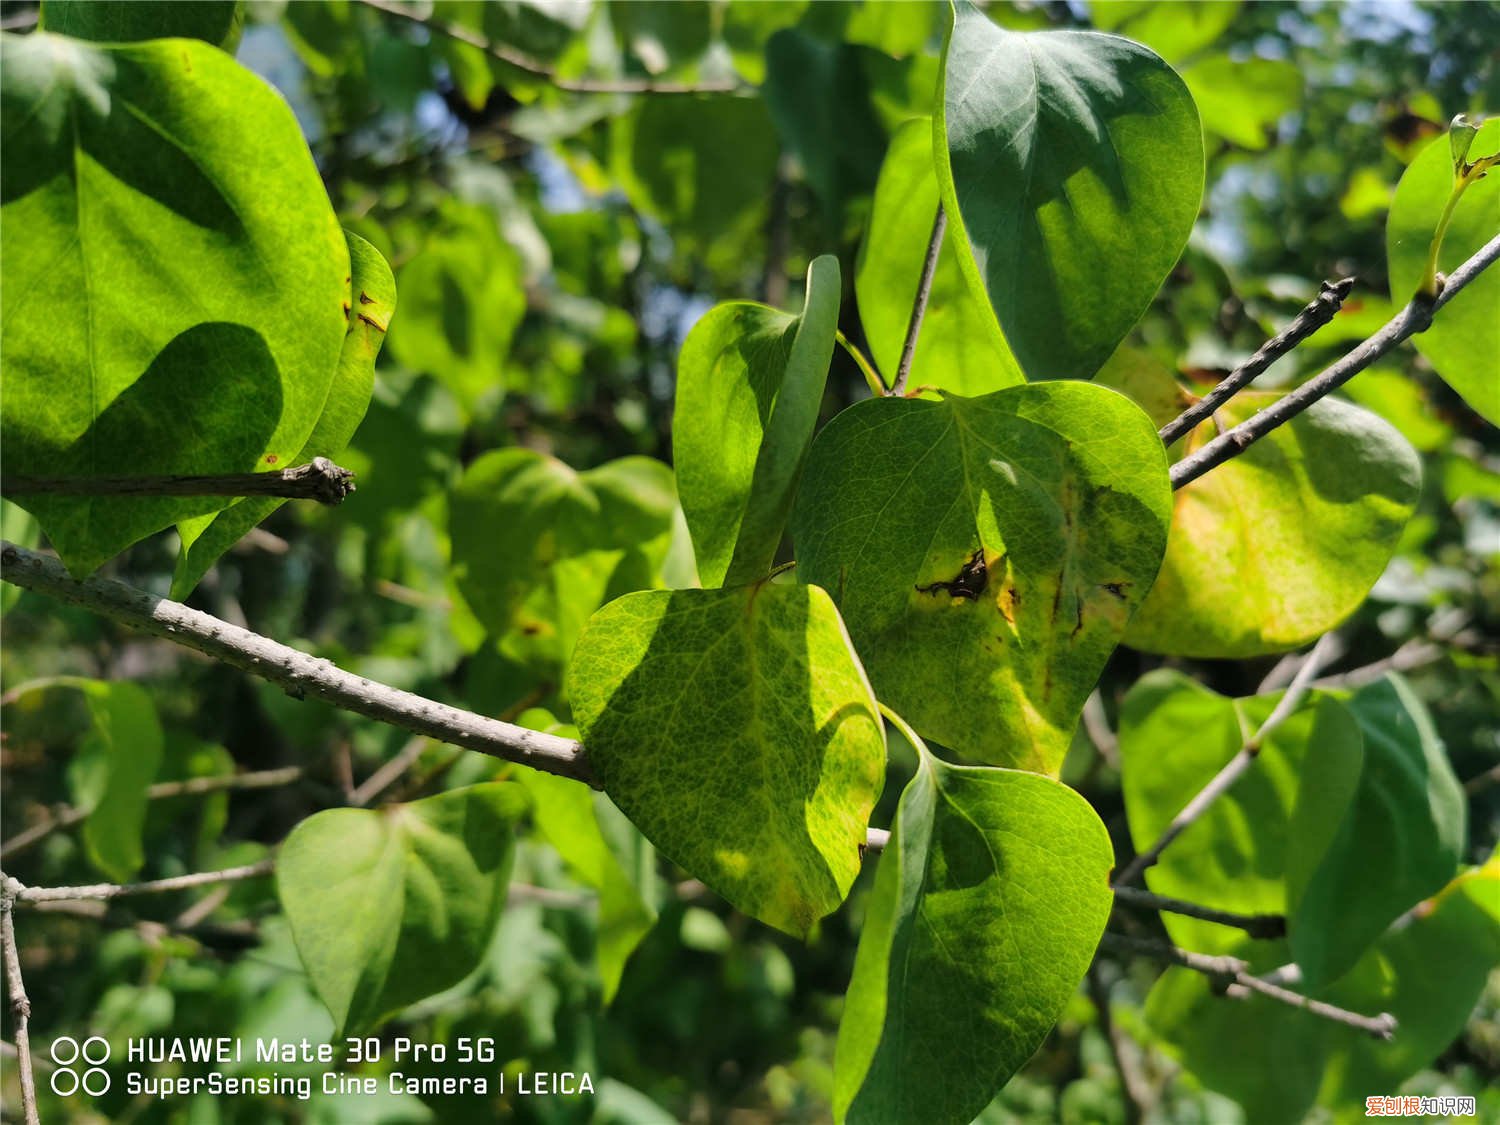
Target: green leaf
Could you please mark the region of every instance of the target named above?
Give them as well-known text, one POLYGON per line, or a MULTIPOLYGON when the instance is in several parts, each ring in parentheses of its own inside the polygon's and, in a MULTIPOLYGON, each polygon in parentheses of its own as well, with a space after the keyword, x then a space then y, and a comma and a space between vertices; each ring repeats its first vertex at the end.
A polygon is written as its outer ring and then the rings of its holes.
POLYGON ((723 9, 722 37, 733 59, 735 68, 747 81, 759 85, 765 81, 767 65, 765 56, 766 44, 777 31, 795 26, 807 11, 811 0, 731 0, 723 9))
MULTIPOLYGON (((1488 268, 1436 314, 1430 329, 1411 338, 1417 349, 1476 412, 1500 426, 1500 378, 1496 378, 1496 356, 1500 354, 1500 319, 1493 312, 1500 304, 1500 269, 1488 268)), ((1392 299, 1403 303, 1415 293, 1422 279, 1434 231, 1455 187, 1450 142, 1441 137, 1434 139, 1408 167, 1397 187, 1387 222, 1386 241, 1392 299)), ((1492 173, 1469 185, 1456 205, 1443 240, 1437 268, 1449 273, 1496 235, 1496 215, 1500 210, 1500 175, 1492 173)), ((1484 122, 1472 143, 1472 150, 1486 155, 1500 149, 1500 118, 1484 122)))
POLYGON ((441 222, 419 252, 400 269, 398 289, 403 295, 402 316, 393 323, 389 341, 393 356, 403 365, 442 380, 470 410, 485 397, 497 398, 505 386, 505 361, 526 308, 520 256, 502 237, 492 213, 479 206, 450 202, 441 209, 441 222))
POLYGON ((1274 126, 1283 115, 1297 108, 1301 100, 1303 85, 1302 71, 1291 61, 1256 58, 1236 59, 1224 54, 1214 54, 1183 70, 1182 77, 1192 95, 1202 117, 1204 129, 1239 147, 1254 151, 1264 150, 1274 137, 1274 126))
POLYGON ((946 765, 918 743, 919 771, 903 793, 890 840, 881 857, 839 1030, 834 1077, 834 1115, 839 1122, 939 1125, 968 1123, 1042 1044, 1089 966, 1113 902, 1108 881, 1114 855, 1105 828, 1086 800, 1059 782, 1024 772, 946 765))
MULTIPOLYGON (((1304 898, 1310 874, 1324 857, 1354 795, 1364 759, 1360 728, 1346 707, 1330 696, 1314 693, 1266 739, 1252 768, 1179 836, 1146 873, 1152 891, 1238 913, 1286 915, 1304 898)), ((1123 700, 1120 724, 1122 785, 1132 841, 1139 852, 1153 844, 1194 796, 1234 757, 1279 701, 1280 695, 1234 700, 1218 695, 1177 671, 1157 670, 1140 679, 1123 700)), ((1238 947, 1243 935, 1215 924, 1164 912, 1162 919, 1174 943, 1202 952, 1227 953, 1238 947)))
POLYGON ((887 138, 872 105, 869 84, 861 64, 860 52, 845 42, 830 43, 801 29, 788 28, 772 36, 766 48, 767 75, 763 95, 787 150, 796 156, 805 179, 820 202, 826 231, 835 238, 843 231, 846 203, 873 190, 887 138))
POLYGON ((233 53, 240 39, 244 15, 241 4, 233 0, 135 0, 127 4, 114 0, 43 0, 40 16, 40 27, 49 32, 85 40, 119 43, 161 38, 196 38, 233 53))
MULTIPOLYGON (((1206 658, 1244 658, 1299 647, 1339 624, 1359 607, 1393 555, 1421 492, 1421 459, 1395 429, 1375 415, 1337 399, 1326 397, 1234 458, 1175 492, 1171 535, 1160 576, 1126 633, 1124 642, 1143 651, 1206 658)), ((1277 392, 1242 392, 1217 412, 1221 425, 1231 427, 1282 398, 1277 392)), ((1173 448, 1185 456, 1219 432, 1209 419, 1173 448)))
POLYGON ((462 596, 486 628, 497 637, 519 629, 559 663, 567 661, 580 628, 600 605, 622 593, 655 586, 670 543, 675 504, 671 469, 647 457, 626 457, 580 473, 556 459, 531 450, 511 448, 489 452, 472 463, 448 499, 454 577, 462 596))
POLYGON ((1370 1091, 1396 1091, 1406 1079, 1434 1063, 1462 1033, 1500 960, 1500 859, 1493 855, 1483 867, 1473 868, 1458 876, 1431 900, 1423 904, 1409 924, 1389 931, 1370 956, 1381 972, 1354 972, 1329 991, 1331 1001, 1360 1011, 1388 1011, 1397 1018, 1399 1031, 1389 1044, 1350 1033, 1342 1034, 1319 1099, 1326 1104, 1361 1108, 1370 1091))
POLYGON ((663 74, 701 57, 710 44, 715 15, 707 0, 611 0, 609 7, 611 21, 622 45, 653 75, 663 74))
MULTIPOLYGON (((351 266, 347 311, 348 326, 335 375, 314 430, 288 467, 305 464, 317 457, 337 458, 343 451, 365 415, 372 394, 376 358, 395 310, 396 288, 389 266, 377 250, 358 235, 345 231, 351 266)), ((217 515, 190 519, 179 524, 181 544, 171 597, 182 601, 222 553, 283 504, 284 500, 247 498, 217 515)))
POLYGON ((679 96, 662 94, 639 100, 631 112, 614 120, 612 131, 612 160, 615 176, 635 207, 668 226, 679 254, 703 256, 711 268, 743 272, 746 241, 761 228, 779 154, 779 144, 764 100, 726 96, 679 96))
POLYGON ((155 707, 149 695, 135 683, 70 680, 65 682, 83 692, 92 723, 69 767, 69 782, 73 803, 89 811, 81 829, 84 851, 92 865, 114 882, 127 882, 144 866, 143 835, 148 803, 147 791, 156 776, 163 755, 164 737, 155 707))
POLYGON ((1062 382, 1017 387, 976 398, 945 395, 941 402, 886 397, 857 403, 830 422, 815 441, 792 521, 800 578, 833 591, 881 699, 904 714, 920 733, 973 759, 1056 775, 1084 701, 1156 573, 1166 541, 1170 495, 1164 453, 1148 418, 1122 395, 1091 384, 1062 382), (978 562, 984 563, 983 580, 973 587, 978 562))
POLYGON ((376 811, 349 808, 323 811, 301 821, 286 839, 276 860, 278 893, 305 970, 336 1023, 339 1035, 372 1027, 401 1008, 454 985, 481 963, 504 905, 513 848, 512 827, 526 806, 524 792, 515 785, 488 783, 447 792, 437 796, 376 811))
POLYGON ((1092 376, 1146 309, 1186 244, 1202 197, 1204 166, 1198 113, 1182 80, 1151 50, 1118 37, 1089 32, 1014 33, 996 26, 967 2, 959 2, 944 57, 941 110, 933 126, 939 181, 950 222, 963 231, 972 252, 959 259, 976 292, 985 292, 1021 368, 1031 380, 1092 376))
POLYGON ((1242 8, 1241 0, 1202 0, 1188 5, 1174 0, 1090 0, 1089 15, 1095 27, 1135 40, 1150 47, 1169 62, 1176 63, 1195 54, 1215 42, 1229 26, 1242 8))
POLYGON ((811 586, 763 583, 734 589, 635 593, 614 601, 594 616, 579 641, 569 676, 569 694, 591 763, 608 795, 657 848, 742 911, 792 935, 805 936, 815 921, 840 905, 859 870, 869 813, 883 783, 885 743, 873 696, 828 594, 811 586))
MULTIPOLYGON (((1461 1034, 1500 955, 1500 867, 1493 859, 1483 868, 1469 870, 1384 935, 1337 985, 1310 994, 1363 1015, 1389 1011, 1399 1022, 1394 1039, 1386 1043, 1282 1003, 1255 996, 1236 1002, 1214 994, 1207 977, 1184 969, 1170 969, 1151 990, 1145 1016, 1160 1042, 1202 1084, 1239 1101, 1248 1121, 1300 1121, 1315 1101, 1337 1111, 1341 1120, 1363 1119, 1366 1099, 1373 1091, 1396 1092, 1408 1078, 1432 1064, 1461 1034)), ((1285 944, 1246 941, 1237 952, 1262 972, 1284 958, 1285 944)))
MULTIPOLYGON (((614 850, 604 832, 600 818, 609 814, 598 806, 608 800, 578 782, 531 770, 523 770, 518 777, 533 799, 533 815, 537 827, 583 882, 599 892, 597 952, 605 1005, 616 995, 627 959, 656 921, 656 910, 614 850)), ((632 865, 650 872, 654 868, 649 855, 645 863, 632 865)))
MULTIPOLYGON (((323 409, 343 341, 348 252, 296 120, 280 95, 221 51, 191 40, 161 40, 106 49, 40 34, 0 40, 0 129, 7 155, 0 178, 6 236, 0 304, 0 347, 7 359, 1 436, 5 475, 74 476, 228 473, 293 463, 323 409)), ((72 571, 85 574, 133 542, 176 521, 221 510, 233 502, 225 498, 22 497, 72 571)))
POLYGON ((695 324, 680 352, 673 438, 678 487, 694 545, 700 577, 706 586, 739 585, 765 578, 771 568, 812 438, 835 343, 841 288, 837 259, 822 255, 809 266, 806 304, 800 318, 749 302, 732 302, 715 307, 695 324))
POLYGON ((1312 873, 1288 928, 1292 951, 1310 987, 1340 978, 1390 923, 1416 903, 1441 889, 1458 871, 1467 842, 1466 819, 1467 801, 1425 708, 1402 679, 1389 675, 1351 695, 1347 704, 1363 733, 1364 765, 1354 800, 1321 864, 1312 873), (1380 878, 1370 879, 1371 864, 1379 864, 1380 878))
MULTIPOLYGON (((904 123, 890 141, 875 193, 873 210, 856 267, 855 288, 861 322, 875 361, 889 382, 896 374, 939 200, 930 119, 922 118, 904 123)), ((1021 371, 983 297, 976 297, 960 267, 963 233, 952 223, 948 224, 909 376, 909 387, 931 386, 966 395, 979 395, 1023 382, 1021 371)))

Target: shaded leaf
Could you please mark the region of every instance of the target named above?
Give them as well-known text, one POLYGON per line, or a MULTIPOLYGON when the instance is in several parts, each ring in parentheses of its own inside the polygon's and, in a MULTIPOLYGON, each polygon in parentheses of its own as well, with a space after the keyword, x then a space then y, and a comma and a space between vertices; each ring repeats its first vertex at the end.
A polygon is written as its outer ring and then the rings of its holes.
POLYGON ((967 2, 959 2, 944 57, 941 106, 934 133, 943 203, 972 250, 959 258, 976 292, 985 293, 1022 369, 1030 379, 1087 378, 1098 369, 1145 310, 1185 246, 1203 191, 1203 150, 1197 111, 1183 81, 1152 51, 1128 40, 1092 32, 1015 33, 996 26, 967 2))
POLYGON ((881 856, 839 1031, 834 1077, 834 1107, 837 1121, 936 1125, 968 1123, 1042 1044, 1087 970, 1113 902, 1108 880, 1114 857, 1106 830, 1086 801, 1061 783, 1026 772, 946 765, 918 744, 920 768, 902 796, 890 841, 881 856))
MULTIPOLYGON (((317 423, 301 450, 286 467, 305 464, 317 457, 336 458, 343 452, 366 413, 373 389, 375 361, 396 308, 396 287, 389 266, 377 250, 358 235, 344 231, 352 267, 347 304, 348 325, 336 373, 317 423)), ((170 596, 183 600, 220 555, 285 502, 277 499, 245 498, 221 514, 184 521, 178 526, 182 544, 170 596)))
POLYGON ((138 874, 144 864, 143 835, 148 804, 147 790, 155 779, 163 755, 164 737, 154 703, 144 689, 133 683, 69 679, 65 683, 82 691, 93 724, 79 742, 77 754, 68 767, 72 803, 89 811, 81 829, 84 850, 91 864, 113 882, 126 882, 138 874))
POLYGON ((816 439, 793 516, 799 577, 833 591, 879 694, 923 735, 976 760, 1056 774, 1085 699, 1156 573, 1166 540, 1169 494, 1164 453, 1146 416, 1123 396, 1091 384, 1061 382, 1017 387, 972 399, 946 394, 941 402, 883 397, 857 403, 830 422, 816 439))
POLYGON ((678 487, 695 549, 699 574, 706 587, 743 584, 765 578, 771 569, 812 438, 835 343, 841 290, 837 259, 823 255, 809 267, 806 305, 800 318, 745 301, 717 305, 694 326, 680 352, 673 440, 678 487))
POLYGON ((1182 75, 1202 117, 1204 129, 1241 148, 1256 151, 1266 148, 1274 136, 1274 127, 1279 119, 1300 104, 1303 86, 1302 72, 1295 63, 1284 60, 1256 58, 1236 59, 1224 54, 1215 54, 1184 69, 1182 75))
POLYGON ((569 676, 568 691, 591 763, 608 795, 656 847, 742 911, 799 938, 841 903, 859 869, 867 821, 884 776, 884 736, 873 696, 828 594, 813 586, 763 583, 734 589, 642 592, 616 600, 595 615, 580 638, 569 676))
POLYGON ((1364 763, 1355 797, 1324 858, 1310 876, 1289 924, 1291 949, 1310 987, 1339 979, 1394 920, 1423 898, 1438 892, 1458 871, 1467 843, 1467 801, 1427 711, 1402 679, 1391 675, 1354 693, 1346 701, 1363 734, 1364 763), (1380 878, 1368 877, 1373 864, 1379 866, 1380 878))
POLYGON ((339 1035, 374 1026, 405 1006, 456 984, 482 961, 504 905, 512 855, 512 827, 525 808, 524 791, 513 785, 490 782, 375 811, 354 808, 326 810, 301 821, 283 843, 277 858, 277 890, 308 977, 333 1016, 339 1035))
POLYGON ((655 586, 670 542, 675 504, 671 469, 647 457, 626 457, 580 473, 554 458, 521 447, 493 451, 472 462, 449 498, 449 531, 452 541, 453 575, 461 594, 488 631, 497 637, 518 629, 558 663, 567 661, 580 628, 598 607, 621 593, 655 586))
POLYGON ((174 37, 199 39, 233 53, 242 33, 244 15, 241 4, 233 0, 137 0, 122 4, 115 0, 44 0, 40 14, 40 27, 46 31, 79 39, 115 43, 174 37))
MULTIPOLYGON (((3 416, 3 471, 8 475, 73 476, 228 473, 289 464, 314 429, 338 364, 348 272, 348 251, 295 118, 277 93, 218 49, 190 40, 164 40, 106 48, 38 34, 2 41, 0 124, 7 155, 0 179, 6 233, 0 335, 7 366, 3 416)), ((147 534, 182 519, 227 508, 227 498, 154 498, 22 497, 74 573, 85 573, 147 534)))
MULTIPOLYGON (((855 276, 855 289, 861 320, 873 357, 888 382, 894 381, 939 201, 930 118, 908 121, 893 135, 880 174, 868 229, 862 242, 855 276)), ((985 301, 971 289, 958 262, 960 254, 967 253, 960 228, 948 224, 910 372, 909 387, 933 386, 972 397, 1025 381, 985 301)))

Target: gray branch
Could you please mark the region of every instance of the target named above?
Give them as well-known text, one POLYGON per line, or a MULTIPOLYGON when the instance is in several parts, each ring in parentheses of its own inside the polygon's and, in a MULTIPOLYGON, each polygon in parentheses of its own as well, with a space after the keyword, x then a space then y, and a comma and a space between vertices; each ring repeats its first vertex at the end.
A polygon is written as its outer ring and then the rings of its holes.
POLYGON ((95 612, 133 630, 165 638, 276 684, 296 698, 313 697, 367 717, 451 744, 582 781, 593 781, 579 743, 491 719, 348 673, 330 663, 191 608, 113 580, 101 578, 72 579, 57 559, 4 542, 0 544, 0 576, 7 582, 95 612))
POLYGON ((911 313, 896 373, 888 394, 894 396, 905 394, 916 346, 930 295, 936 268, 941 252, 947 221, 945 211, 940 201, 937 208, 911 313))
POLYGON ((1416 333, 1426 330, 1437 312, 1500 257, 1500 235, 1496 236, 1449 276, 1436 300, 1417 296, 1379 330, 1317 376, 1292 391, 1271 406, 1225 432, 1172 466, 1170 474, 1173 489, 1178 489, 1248 449, 1250 445, 1292 419, 1416 333))
POLYGON ((39 1125, 34 1078, 29 1039, 30 1002, 25 989, 14 928, 13 909, 21 888, 20 884, 0 873, 0 955, 4 962, 4 974, 14 1026, 14 1037, 17 1054, 23 1115, 27 1125, 39 1125))
POLYGON ((1241 930, 1254 939, 1273 940, 1286 936, 1286 918, 1281 915, 1247 915, 1225 911, 1127 886, 1121 885, 1114 887, 1115 900, 1126 905, 1182 915, 1241 930))
POLYGON ((1245 961, 1229 956, 1213 956, 1185 950, 1165 942, 1106 931, 1099 947, 1124 956, 1140 956, 1199 972, 1210 978, 1216 988, 1224 994, 1236 999, 1243 999, 1253 992, 1289 1006, 1302 1009, 1315 1016, 1332 1021, 1387 1041, 1393 1037, 1397 1022, 1393 1015, 1385 1012, 1371 1018, 1322 1001, 1315 1000, 1252 975, 1245 961))
POLYGON ((1352 289, 1355 279, 1351 277, 1333 283, 1323 282, 1317 297, 1302 310, 1286 329, 1261 346, 1246 362, 1235 369, 1210 392, 1158 432, 1163 444, 1169 446, 1210 415, 1239 391, 1333 318, 1352 289))

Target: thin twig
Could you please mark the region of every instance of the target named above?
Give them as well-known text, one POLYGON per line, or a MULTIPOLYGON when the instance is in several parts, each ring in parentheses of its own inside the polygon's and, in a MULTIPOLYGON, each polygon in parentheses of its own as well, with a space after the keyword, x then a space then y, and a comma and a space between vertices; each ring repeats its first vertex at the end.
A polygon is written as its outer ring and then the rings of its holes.
POLYGON ((1248 915, 1225 911, 1127 886, 1115 886, 1114 891, 1116 900, 1126 905, 1182 915, 1241 930, 1253 939, 1274 940, 1287 936, 1286 918, 1281 915, 1248 915))
POLYGON ((1373 1017, 1361 1015, 1325 1002, 1315 1000, 1249 974, 1247 962, 1228 956, 1214 956, 1188 951, 1162 941, 1106 932, 1101 939, 1100 947, 1118 954, 1144 957, 1193 970, 1209 977, 1216 988, 1232 998, 1243 999, 1253 992, 1320 1017, 1366 1033, 1378 1039, 1390 1041, 1397 1026, 1396 1018, 1388 1012, 1373 1017))
MULTIPOLYGON (((288 784, 300 779, 305 773, 302 767, 292 766, 277 769, 222 776, 202 777, 153 784, 146 791, 147 800, 154 800, 232 790, 268 788, 288 784)), ((54 831, 70 827, 86 819, 92 810, 79 806, 64 806, 48 812, 44 819, 17 834, 0 845, 0 859, 6 858, 33 845, 54 831)))
POLYGON ((1099 1016, 1100 1027, 1104 1034, 1119 1077, 1126 1125, 1139 1125, 1155 1098, 1152 1089, 1129 1052, 1130 1044, 1128 1038, 1112 1018, 1108 986, 1102 977, 1097 960, 1090 968, 1086 980, 1090 996, 1099 1016))
POLYGON ((1083 726, 1090 740, 1107 765, 1116 770, 1120 769, 1120 762, 1118 738, 1110 728, 1102 696, 1097 688, 1086 699, 1082 713, 1083 726))
POLYGON ((1411 336, 1429 327, 1435 314, 1500 257, 1500 236, 1496 236, 1450 275, 1437 299, 1414 298, 1379 330, 1332 365, 1273 404, 1203 446, 1173 465, 1170 473, 1172 487, 1177 490, 1235 456, 1324 397, 1411 336))
POLYGON ((173 892, 266 876, 274 872, 275 858, 268 857, 255 863, 217 871, 203 872, 131 884, 100 884, 65 887, 27 887, 14 880, 17 901, 30 903, 89 900, 106 900, 135 895, 173 892))
POLYGON ((491 57, 543 80, 560 90, 579 93, 732 93, 743 89, 743 84, 735 79, 694 83, 627 78, 611 79, 568 78, 559 75, 552 68, 511 46, 493 41, 479 32, 463 25, 423 14, 405 5, 387 0, 360 0, 364 5, 423 27, 442 36, 478 49, 491 57))
POLYGON ((945 211, 940 201, 934 220, 896 374, 888 394, 894 396, 905 395, 907 384, 922 323, 929 299, 935 271, 941 252, 947 223, 945 211))
POLYGON ((592 779, 580 745, 575 741, 497 721, 345 672, 332 664, 202 612, 113 580, 96 577, 80 580, 71 578, 57 559, 6 543, 0 543, 0 575, 5 581, 95 612, 127 627, 172 641, 277 684, 296 698, 312 696, 344 709, 441 741, 583 781, 592 779))
POLYGON ((1234 370, 1211 391, 1158 431, 1164 445, 1169 446, 1210 415, 1241 389, 1250 383, 1336 315, 1356 281, 1351 276, 1334 283, 1322 282, 1318 296, 1302 310, 1286 328, 1264 344, 1246 361, 1234 370))
POLYGON ((428 745, 429 739, 419 736, 409 740, 396 755, 384 763, 350 794, 349 803, 357 807, 365 806, 398 779, 416 762, 428 745))
POLYGON ((0 490, 6 498, 28 495, 107 496, 251 496, 314 500, 325 505, 336 506, 355 490, 353 473, 322 456, 306 464, 278 471, 212 475, 125 476, 105 477, 50 477, 7 475, 0 490))
POLYGON ((13 908, 22 886, 0 872, 0 953, 3 957, 6 983, 14 1027, 14 1039, 17 1053, 23 1113, 27 1125, 38 1125, 39 1121, 29 1039, 30 1002, 25 990, 13 921, 13 908))
POLYGON ((1335 643, 1331 632, 1320 639, 1271 713, 1227 764, 1188 803, 1173 819, 1157 841, 1134 858, 1114 880, 1116 887, 1132 883, 1158 861, 1163 850, 1168 846, 1238 781, 1254 762, 1266 737, 1291 715, 1301 703, 1318 671, 1335 643))

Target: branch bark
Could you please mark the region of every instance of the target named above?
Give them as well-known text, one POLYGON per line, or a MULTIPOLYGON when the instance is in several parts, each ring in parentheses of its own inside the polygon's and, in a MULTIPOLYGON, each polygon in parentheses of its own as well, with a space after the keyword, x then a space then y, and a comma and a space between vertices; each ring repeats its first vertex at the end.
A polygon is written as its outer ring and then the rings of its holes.
POLYGON ((899 396, 905 393, 922 323, 928 303, 936 267, 941 251, 947 223, 945 211, 940 201, 935 217, 897 370, 888 395, 899 396))
POLYGON ((1198 792, 1170 823, 1159 839, 1143 852, 1137 855, 1113 881, 1118 888, 1140 878, 1146 870, 1157 862, 1164 849, 1201 816, 1248 771, 1254 762, 1266 737, 1292 714, 1310 688, 1318 670, 1329 656, 1335 643, 1331 632, 1320 638, 1281 699, 1268 717, 1213 779, 1198 792))
POLYGON ((100 884, 65 887, 28 887, 11 878, 6 886, 14 890, 14 901, 33 903, 90 900, 100 901, 143 894, 166 893, 262 877, 273 873, 275 864, 274 858, 269 857, 255 863, 238 867, 130 884, 100 884))
POLYGON ((1239 454, 1337 388, 1411 336, 1428 328, 1435 314, 1500 257, 1500 236, 1496 236, 1450 275, 1436 300, 1417 296, 1379 330, 1338 361, 1271 406, 1215 438, 1171 467, 1171 487, 1178 489, 1239 454))
POLYGON ((14 1025, 14 1039, 17 1052, 23 1114, 27 1125, 39 1125, 33 1069, 29 1041, 30 1002, 25 990, 13 923, 13 907, 22 886, 0 872, 0 956, 3 956, 6 986, 14 1025))
POLYGON ((592 776, 579 743, 485 717, 345 672, 332 664, 212 616, 114 580, 100 578, 72 579, 58 560, 5 542, 0 543, 0 575, 5 581, 90 610, 134 630, 161 637, 273 682, 297 698, 314 697, 344 709, 448 743, 592 784, 592 776))
POLYGON ((1165 942, 1106 931, 1099 947, 1125 956, 1140 956, 1203 973, 1226 995, 1236 999, 1243 999, 1253 992, 1287 1005, 1305 1010, 1313 1015, 1366 1033, 1377 1039, 1389 1041, 1393 1036, 1398 1023, 1389 1012, 1372 1017, 1366 1016, 1308 997, 1249 974, 1247 963, 1234 957, 1207 955, 1185 950, 1165 942))
POLYGON ((495 59, 546 81, 559 90, 580 93, 734 93, 743 87, 738 80, 713 81, 691 84, 651 79, 605 79, 567 78, 559 75, 551 67, 508 45, 496 42, 466 26, 427 15, 392 0, 360 0, 365 6, 410 22, 442 36, 475 48, 495 59))
POLYGON ((1353 287, 1355 279, 1351 277, 1332 283, 1322 282, 1318 296, 1302 310, 1286 329, 1261 346, 1248 360, 1233 371, 1210 392, 1158 432, 1163 444, 1169 446, 1210 415, 1233 396, 1335 316, 1353 287))
POLYGON ((7 498, 25 495, 112 496, 248 496, 310 499, 329 506, 336 506, 355 490, 353 473, 325 458, 319 457, 306 464, 278 471, 234 474, 119 477, 45 477, 8 475, 0 487, 0 493, 7 498))

